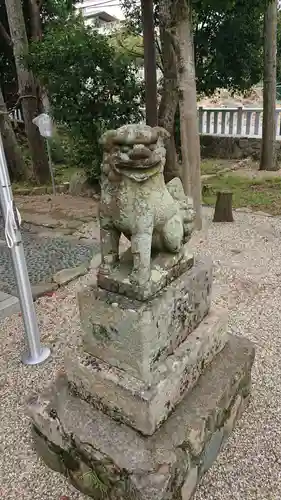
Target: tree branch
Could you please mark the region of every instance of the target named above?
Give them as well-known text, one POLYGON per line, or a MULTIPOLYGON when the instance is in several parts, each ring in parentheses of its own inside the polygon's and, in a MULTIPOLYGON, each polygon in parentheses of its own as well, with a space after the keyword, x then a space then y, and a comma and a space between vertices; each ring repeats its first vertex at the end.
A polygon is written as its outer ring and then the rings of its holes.
POLYGON ((32 98, 37 99, 37 97, 33 95, 29 94, 31 95, 27 95, 19 96, 14 106, 8 110, 6 111, 4 111, 0 110, 0 115, 8 115, 10 114, 18 108, 21 101, 21 100, 25 99, 29 99, 32 98))
POLYGON ((117 42, 121 48, 127 52, 130 55, 134 57, 143 59, 144 56, 142 52, 139 53, 135 51, 134 50, 127 47, 122 43, 121 39, 117 39, 117 42))
POLYGON ((157 36, 156 37, 155 39, 157 52, 160 60, 157 64, 158 68, 162 71, 163 74, 163 67, 164 65, 163 60, 163 56, 161 48, 161 45, 159 40, 157 36))

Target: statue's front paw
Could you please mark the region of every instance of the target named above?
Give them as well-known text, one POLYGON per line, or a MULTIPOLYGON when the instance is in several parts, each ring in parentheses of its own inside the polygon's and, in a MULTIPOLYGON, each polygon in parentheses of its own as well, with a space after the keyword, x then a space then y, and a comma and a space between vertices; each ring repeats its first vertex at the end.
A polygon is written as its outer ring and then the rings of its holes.
POLYGON ((109 264, 104 264, 104 263, 99 266, 99 273, 105 275, 107 275, 111 273, 113 266, 109 264))
POLYGON ((144 286, 150 279, 150 270, 140 270, 142 271, 137 270, 133 270, 130 276, 130 283, 136 286, 144 286))
POLYGON ((118 262, 118 259, 114 258, 109 258, 105 260, 104 260, 99 267, 99 273, 102 274, 108 275, 109 274, 113 271, 118 262))

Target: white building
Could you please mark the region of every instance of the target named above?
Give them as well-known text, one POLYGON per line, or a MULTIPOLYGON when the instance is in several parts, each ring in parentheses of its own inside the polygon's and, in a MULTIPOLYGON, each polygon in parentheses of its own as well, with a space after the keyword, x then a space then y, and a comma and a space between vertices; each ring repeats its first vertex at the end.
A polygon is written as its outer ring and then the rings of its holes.
POLYGON ((113 7, 104 5, 105 10, 101 10, 102 2, 96 2, 92 0, 85 0, 82 2, 76 4, 76 8, 82 15, 87 25, 91 24, 97 27, 102 34, 107 34, 114 30, 122 25, 122 21, 123 17, 122 13, 121 8, 117 7, 113 7))
MULTIPOLYGON (((92 25, 96 27, 101 34, 108 35, 118 28, 121 29, 124 21, 124 17, 122 11, 120 7, 116 7, 117 0, 114 0, 114 7, 107 4, 106 0, 104 4, 101 0, 83 0, 85 1, 76 4, 77 11, 81 13, 84 19, 85 25, 92 25), (102 12, 97 6, 102 6, 106 11, 102 10, 102 12)), ((138 70, 138 76, 141 81, 144 81, 144 68, 140 67, 138 70)), ((157 68, 157 79, 160 80, 162 76, 162 72, 157 68)))

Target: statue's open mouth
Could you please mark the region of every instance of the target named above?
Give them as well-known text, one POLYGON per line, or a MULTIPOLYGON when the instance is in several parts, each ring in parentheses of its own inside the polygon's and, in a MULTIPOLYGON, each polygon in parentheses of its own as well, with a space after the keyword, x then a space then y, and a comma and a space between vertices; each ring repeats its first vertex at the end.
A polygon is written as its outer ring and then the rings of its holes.
POLYGON ((116 164, 117 168, 122 169, 143 170, 149 169, 154 167, 158 165, 161 161, 161 159, 160 158, 155 158, 152 162, 150 158, 150 160, 146 160, 141 162, 133 160, 124 161, 120 160, 118 160, 116 164))
POLYGON ((120 174, 127 177, 132 179, 138 182, 142 182, 155 175, 158 173, 161 167, 161 162, 154 162, 151 166, 147 167, 143 165, 135 165, 134 161, 134 167, 128 167, 128 164, 124 164, 120 165, 120 163, 114 165, 115 170, 120 174))

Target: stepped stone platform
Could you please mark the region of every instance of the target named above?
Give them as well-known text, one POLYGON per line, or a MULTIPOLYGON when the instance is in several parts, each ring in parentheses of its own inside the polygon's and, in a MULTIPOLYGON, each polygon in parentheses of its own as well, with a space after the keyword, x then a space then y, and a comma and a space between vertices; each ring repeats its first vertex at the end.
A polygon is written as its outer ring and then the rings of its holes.
POLYGON ((31 418, 34 443, 38 453, 50 468, 65 475, 76 488, 94 499, 125 500, 190 500, 203 475, 212 465, 249 400, 251 385, 251 370, 254 359, 254 347, 246 339, 227 334, 227 312, 211 305, 212 281, 212 264, 208 258, 197 259, 190 255, 185 237, 190 233, 194 214, 180 188, 179 180, 172 187, 162 182, 162 148, 161 129, 152 129, 141 126, 129 126, 108 134, 110 140, 106 147, 105 164, 106 172, 115 165, 119 180, 103 180, 101 207, 101 240, 102 260, 97 283, 80 290, 78 301, 83 334, 76 347, 65 352, 65 371, 45 392, 30 398, 28 409, 31 418), (167 220, 154 229, 160 247, 156 253, 150 253, 153 246, 153 228, 145 223, 145 233, 134 235, 135 219, 130 220, 131 207, 129 201, 131 192, 133 203, 139 203, 137 224, 142 216, 154 212, 153 222, 167 220), (128 220, 132 225, 131 253, 118 257, 116 251, 120 228, 124 224, 123 232, 128 234, 128 220), (127 163, 124 151, 119 158, 116 152, 126 138, 127 163), (155 166, 155 153, 159 145, 159 166, 155 166), (139 175, 135 162, 137 157, 142 166, 139 175), (140 183, 139 197, 135 198, 136 183, 140 183), (111 146, 115 153, 109 162, 108 157, 111 146), (180 242, 180 251, 170 251, 180 242), (119 169, 126 167, 123 180, 119 169), (113 207, 118 215, 109 217, 113 207), (147 144, 154 143, 150 153, 147 144), (147 167, 151 153, 152 165, 147 167))
POLYGON ((215 359, 200 378, 195 388, 186 396, 167 420, 153 436, 144 436, 130 426, 123 424, 116 418, 112 418, 78 396, 71 389, 65 376, 59 377, 54 386, 30 402, 29 410, 33 421, 33 433, 36 449, 47 465, 52 469, 65 475, 78 489, 94 498, 138 499, 145 500, 169 498, 187 500, 191 498, 203 474, 210 468, 248 402, 251 387, 250 376, 251 368, 254 358, 254 349, 249 341, 231 335, 224 349, 215 359))

